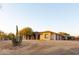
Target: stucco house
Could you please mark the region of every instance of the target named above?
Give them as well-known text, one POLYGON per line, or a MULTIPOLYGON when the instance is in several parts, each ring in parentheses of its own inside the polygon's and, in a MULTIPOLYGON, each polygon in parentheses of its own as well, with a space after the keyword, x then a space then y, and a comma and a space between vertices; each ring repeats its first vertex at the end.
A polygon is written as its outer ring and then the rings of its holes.
POLYGON ((63 37, 59 34, 51 31, 45 31, 41 32, 34 32, 33 35, 29 36, 29 38, 27 37, 23 37, 23 39, 30 40, 61 40, 62 38, 63 37))
POLYGON ((23 40, 40 40, 40 32, 33 32, 33 34, 32 35, 24 36, 23 35, 23 40))
POLYGON ((43 31, 45 32, 40 32, 40 40, 51 40, 52 36, 53 33, 50 31, 43 31))
POLYGON ((62 38, 62 36, 54 32, 48 31, 43 31, 45 32, 40 32, 40 40, 61 40, 62 38))

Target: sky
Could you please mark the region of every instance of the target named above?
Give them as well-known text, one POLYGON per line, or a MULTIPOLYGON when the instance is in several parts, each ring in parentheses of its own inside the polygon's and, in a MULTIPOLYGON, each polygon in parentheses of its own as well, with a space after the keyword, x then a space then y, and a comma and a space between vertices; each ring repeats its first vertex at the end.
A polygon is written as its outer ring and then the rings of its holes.
POLYGON ((14 3, 11 3, 7 4, 7 3, 5 4, 0 4, 0 30, 1 30, 7 33, 11 32, 15 33, 16 31, 16 25, 18 25, 19 29, 19 30, 23 28, 24 27, 30 27, 35 31, 40 31, 38 32, 42 31, 46 31, 61 32, 66 32, 72 35, 79 35, 79 4, 75 3, 76 4, 70 3, 72 4, 64 3, 21 3, 23 4, 19 3, 18 4, 14 3))

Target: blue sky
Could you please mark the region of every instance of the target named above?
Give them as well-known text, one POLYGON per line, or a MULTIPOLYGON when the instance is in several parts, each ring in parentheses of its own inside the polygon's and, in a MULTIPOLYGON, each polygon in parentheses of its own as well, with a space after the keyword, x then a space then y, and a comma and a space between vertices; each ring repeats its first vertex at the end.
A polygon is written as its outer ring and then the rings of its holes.
POLYGON ((20 29, 24 27, 30 27, 35 31, 44 31, 48 30, 56 32, 66 32, 71 34, 72 35, 79 35, 79 4, 75 3, 77 4, 70 4, 64 3, 66 4, 62 3, 64 4, 58 3, 60 4, 52 3, 41 3, 33 4, 35 3, 30 4, 32 3, 28 4, 30 3, 22 4, 13 4, 9 3, 11 4, 0 4, 1 8, 0 9, 0 30, 4 31, 5 32, 9 32, 7 33, 11 32, 15 33, 16 27, 17 24, 19 28, 20 29))

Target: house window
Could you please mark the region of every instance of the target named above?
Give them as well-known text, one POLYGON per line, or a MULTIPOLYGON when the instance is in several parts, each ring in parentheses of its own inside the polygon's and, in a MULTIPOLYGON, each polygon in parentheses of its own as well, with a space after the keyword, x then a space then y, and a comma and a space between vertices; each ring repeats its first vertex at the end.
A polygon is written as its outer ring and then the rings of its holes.
POLYGON ((45 34, 45 38, 48 38, 48 34, 45 34))

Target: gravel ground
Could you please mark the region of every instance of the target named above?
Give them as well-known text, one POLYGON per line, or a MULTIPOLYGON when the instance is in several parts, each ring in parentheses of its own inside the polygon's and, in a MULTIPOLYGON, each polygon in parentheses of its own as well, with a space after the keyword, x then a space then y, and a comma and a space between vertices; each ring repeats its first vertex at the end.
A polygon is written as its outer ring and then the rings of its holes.
POLYGON ((21 46, 17 47, 13 47, 11 41, 0 41, 0 55, 79 55, 79 41, 52 41, 54 40, 47 41, 33 40, 27 40, 23 41, 21 46))

